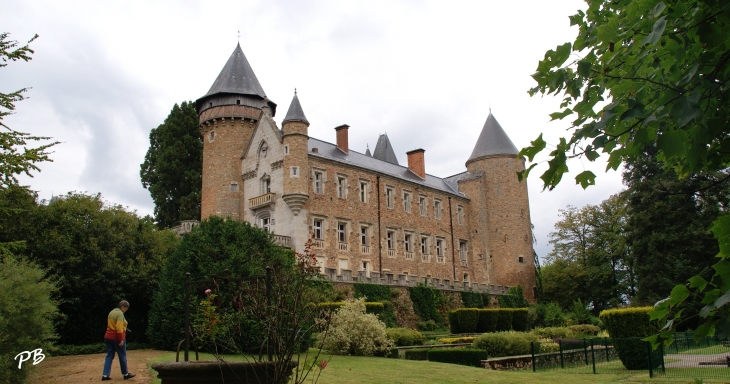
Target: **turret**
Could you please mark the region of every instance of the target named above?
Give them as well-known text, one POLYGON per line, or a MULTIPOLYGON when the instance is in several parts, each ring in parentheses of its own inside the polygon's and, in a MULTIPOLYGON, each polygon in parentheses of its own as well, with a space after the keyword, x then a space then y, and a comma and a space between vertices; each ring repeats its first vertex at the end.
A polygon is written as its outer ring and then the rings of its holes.
POLYGON ((490 111, 473 151, 466 163, 467 171, 475 175, 481 174, 481 177, 464 182, 464 189, 470 189, 472 193, 468 193, 473 202, 470 206, 472 223, 476 229, 473 243, 478 252, 484 256, 482 266, 491 284, 514 286, 521 285, 528 299, 534 300, 535 275, 528 196, 526 182, 519 182, 515 174, 525 168, 525 159, 516 157, 519 152, 490 111))
POLYGON ((284 166, 284 193, 281 197, 287 204, 294 215, 297 215, 308 199, 309 174, 307 169, 308 153, 308 131, 309 123, 305 116, 295 90, 295 93, 282 124, 284 150, 285 154, 283 166, 284 166))
POLYGON ((260 119, 264 109, 268 109, 271 115, 275 115, 276 105, 267 98, 239 44, 235 49, 210 89, 205 95, 195 102, 199 115, 200 132, 204 136, 201 208, 201 219, 214 215, 242 219, 240 212, 239 203, 242 199, 241 161, 242 151, 247 148, 255 126, 260 119))

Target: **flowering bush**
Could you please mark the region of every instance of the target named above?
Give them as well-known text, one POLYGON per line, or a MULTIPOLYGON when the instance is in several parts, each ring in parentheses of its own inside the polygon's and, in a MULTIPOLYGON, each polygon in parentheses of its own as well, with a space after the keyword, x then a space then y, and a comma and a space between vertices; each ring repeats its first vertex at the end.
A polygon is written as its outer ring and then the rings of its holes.
POLYGON ((440 338, 437 340, 441 343, 447 344, 466 343, 471 343, 474 341, 475 337, 471 336, 467 337, 463 337, 445 338, 440 338))
POLYGON ((349 300, 332 316, 329 331, 329 335, 321 347, 335 354, 365 356, 369 356, 379 352, 386 351, 393 346, 393 341, 387 337, 385 324, 373 314, 367 314, 363 298, 355 300, 349 300))

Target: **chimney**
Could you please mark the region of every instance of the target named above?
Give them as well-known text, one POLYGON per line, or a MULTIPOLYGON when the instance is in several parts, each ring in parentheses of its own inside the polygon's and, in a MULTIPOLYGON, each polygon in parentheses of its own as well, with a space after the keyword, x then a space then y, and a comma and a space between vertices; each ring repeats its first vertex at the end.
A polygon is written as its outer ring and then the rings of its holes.
POLYGON ((407 156, 408 166, 409 170, 424 180, 426 177, 425 170, 424 149, 416 149, 411 151, 407 152, 407 156))
POLYGON ((348 132, 349 126, 345 124, 335 127, 336 133, 336 139, 337 147, 345 153, 347 154, 349 152, 348 141, 348 132))

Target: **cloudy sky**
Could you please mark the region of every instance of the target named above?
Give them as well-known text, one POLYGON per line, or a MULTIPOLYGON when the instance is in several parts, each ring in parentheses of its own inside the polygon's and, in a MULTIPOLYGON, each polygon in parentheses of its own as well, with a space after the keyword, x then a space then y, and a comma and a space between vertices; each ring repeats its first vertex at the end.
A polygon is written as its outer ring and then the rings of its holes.
MULTIPOLYGON (((462 172, 490 109, 519 149, 543 132, 549 144, 566 133, 567 122, 549 122, 548 114, 558 109, 559 99, 552 97, 529 97, 527 90, 535 85, 530 77, 546 50, 573 39, 578 30, 569 26, 568 16, 585 7, 582 1, 300 1, 143 1, 107 2, 4 0, 0 24, 16 40, 25 41, 37 33, 41 36, 31 47, 36 51, 30 63, 13 63, 0 70, 0 89, 5 93, 30 86, 29 99, 17 104, 17 113, 4 121, 13 129, 60 140, 51 163, 41 165, 43 171, 23 180, 45 198, 71 191, 101 192, 106 199, 148 215, 154 206, 139 178, 139 170, 148 146, 149 130, 161 123, 175 103, 199 98, 206 93, 234 49, 240 32, 241 46, 269 98, 280 105, 276 120, 281 123, 296 86, 313 137, 334 142, 336 125, 350 124, 350 148, 363 152, 368 144, 373 148, 380 133, 388 134, 401 164, 406 164, 405 151, 424 147, 427 173, 442 177, 462 172)), ((605 162, 591 163, 577 160, 569 164, 571 172, 555 190, 543 193, 537 168, 528 182, 532 217, 540 257, 549 252, 548 237, 561 207, 595 204, 622 189, 620 172, 603 173, 605 162), (585 191, 574 185, 573 176, 588 168, 598 174, 597 185, 585 191)))

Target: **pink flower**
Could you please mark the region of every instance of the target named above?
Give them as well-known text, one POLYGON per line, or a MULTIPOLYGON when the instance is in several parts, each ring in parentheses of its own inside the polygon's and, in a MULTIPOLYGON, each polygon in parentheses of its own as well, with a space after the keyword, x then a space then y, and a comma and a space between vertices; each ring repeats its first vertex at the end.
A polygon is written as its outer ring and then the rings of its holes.
POLYGON ((323 370, 327 367, 328 364, 327 361, 321 360, 323 361, 320 361, 318 365, 319 365, 320 369, 323 370))
POLYGON ((212 292, 211 289, 207 289, 205 292, 206 295, 212 294, 210 293, 212 292))

